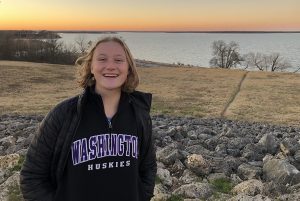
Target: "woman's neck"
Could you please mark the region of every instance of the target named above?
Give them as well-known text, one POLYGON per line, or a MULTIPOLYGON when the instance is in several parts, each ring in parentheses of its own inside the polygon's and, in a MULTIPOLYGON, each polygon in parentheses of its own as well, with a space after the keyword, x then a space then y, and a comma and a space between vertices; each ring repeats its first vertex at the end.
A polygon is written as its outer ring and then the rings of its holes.
POLYGON ((117 112, 120 99, 121 95, 121 90, 97 90, 97 88, 95 88, 95 91, 96 93, 101 95, 105 112, 106 117, 108 118, 112 118, 115 114, 117 112))

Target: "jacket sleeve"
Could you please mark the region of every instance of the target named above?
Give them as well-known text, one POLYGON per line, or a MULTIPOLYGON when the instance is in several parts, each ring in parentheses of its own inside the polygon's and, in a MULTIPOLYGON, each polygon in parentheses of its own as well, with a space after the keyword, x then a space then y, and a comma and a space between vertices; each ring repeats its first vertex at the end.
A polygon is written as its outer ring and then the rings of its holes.
POLYGON ((140 177, 143 188, 144 195, 142 195, 142 200, 145 201, 149 201, 153 197, 153 193, 155 184, 155 180, 157 169, 156 158, 152 135, 152 125, 150 117, 148 118, 146 129, 148 130, 144 130, 144 133, 147 133, 144 138, 146 139, 144 139, 141 158, 142 156, 140 167, 140 177))
POLYGON ((29 148, 22 168, 20 174, 20 186, 23 196, 26 201, 52 201, 54 197, 55 191, 54 185, 51 181, 51 163, 57 136, 60 130, 60 124, 58 120, 59 112, 57 108, 49 113, 43 120, 40 125, 38 130, 29 148))

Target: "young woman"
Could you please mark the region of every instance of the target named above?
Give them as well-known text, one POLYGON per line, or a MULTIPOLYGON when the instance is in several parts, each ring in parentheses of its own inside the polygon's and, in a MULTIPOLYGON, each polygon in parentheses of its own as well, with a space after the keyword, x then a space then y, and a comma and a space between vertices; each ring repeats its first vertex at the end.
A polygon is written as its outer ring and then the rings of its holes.
POLYGON ((75 63, 81 67, 79 73, 80 77, 79 84, 85 90, 82 94, 64 101, 51 110, 41 123, 36 136, 29 147, 20 177, 21 189, 25 200, 48 201, 149 201, 153 195, 156 171, 155 151, 153 147, 151 121, 149 113, 151 104, 151 94, 135 91, 139 81, 134 60, 126 44, 120 39, 116 37, 106 37, 95 44, 85 56, 79 58, 75 63))

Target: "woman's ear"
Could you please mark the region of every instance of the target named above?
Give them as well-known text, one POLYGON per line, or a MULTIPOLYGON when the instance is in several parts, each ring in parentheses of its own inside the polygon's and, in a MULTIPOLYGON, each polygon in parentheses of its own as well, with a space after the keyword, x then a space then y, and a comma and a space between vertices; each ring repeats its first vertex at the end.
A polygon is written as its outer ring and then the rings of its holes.
POLYGON ((90 70, 91 74, 95 74, 93 72, 93 67, 94 66, 90 65, 90 70))

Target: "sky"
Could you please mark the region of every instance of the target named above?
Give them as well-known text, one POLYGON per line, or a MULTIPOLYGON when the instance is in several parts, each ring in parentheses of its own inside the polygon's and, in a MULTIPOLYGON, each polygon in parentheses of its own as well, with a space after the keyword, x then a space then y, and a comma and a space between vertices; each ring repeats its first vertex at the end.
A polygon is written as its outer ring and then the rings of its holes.
POLYGON ((106 0, 108 1, 100 0, 0 0, 0 30, 76 30, 109 31, 300 31, 300 0, 106 0))

